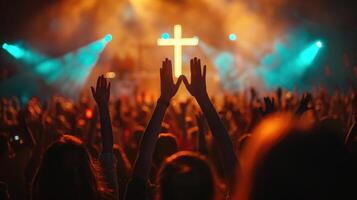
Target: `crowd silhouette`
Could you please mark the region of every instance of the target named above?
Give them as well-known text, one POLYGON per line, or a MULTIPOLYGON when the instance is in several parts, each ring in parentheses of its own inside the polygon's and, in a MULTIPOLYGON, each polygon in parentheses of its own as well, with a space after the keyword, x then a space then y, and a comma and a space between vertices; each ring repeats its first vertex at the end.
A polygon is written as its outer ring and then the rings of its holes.
POLYGON ((42 102, 34 96, 25 106, 21 106, 16 98, 1 98, 0 113, 0 199, 67 200, 132 199, 159 199, 166 200, 223 199, 246 200, 281 199, 356 199, 355 183, 357 179, 356 166, 357 145, 356 141, 357 129, 356 124, 357 96, 353 87, 346 93, 339 92, 329 93, 323 88, 316 88, 313 92, 301 94, 279 88, 273 93, 262 95, 253 88, 236 94, 226 94, 220 105, 214 95, 207 92, 206 83, 206 66, 201 64, 201 59, 193 58, 190 62, 190 80, 182 74, 175 82, 172 73, 172 62, 168 59, 163 60, 160 70, 160 97, 156 100, 147 100, 141 93, 134 98, 110 99, 111 84, 103 75, 99 76, 95 87, 91 87, 92 99, 84 96, 77 102, 55 95, 48 101, 42 102), (184 85, 192 97, 184 101, 173 99, 180 86, 184 85))

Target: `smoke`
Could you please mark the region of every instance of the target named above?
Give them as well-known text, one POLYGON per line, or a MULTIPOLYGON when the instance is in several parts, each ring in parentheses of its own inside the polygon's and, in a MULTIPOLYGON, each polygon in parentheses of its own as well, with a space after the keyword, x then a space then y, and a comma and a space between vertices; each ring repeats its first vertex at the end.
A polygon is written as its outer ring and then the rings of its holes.
MULTIPOLYGON (((189 58, 194 56, 201 57, 208 66, 208 74, 212 74, 220 80, 220 85, 224 90, 234 91, 253 86, 263 89, 272 89, 279 83, 289 89, 304 84, 304 74, 298 77, 293 77, 291 60, 295 59, 302 49, 312 41, 311 34, 307 32, 300 32, 300 21, 305 21, 297 9, 301 5, 300 1, 270 0, 255 0, 251 1, 239 0, 159 0, 155 1, 149 0, 63 0, 52 4, 32 18, 25 29, 27 42, 39 52, 45 52, 53 58, 80 47, 108 33, 113 34, 113 40, 106 48, 99 60, 98 65, 102 71, 108 68, 111 59, 118 56, 122 58, 128 55, 133 58, 135 67, 157 76, 158 65, 163 58, 167 57, 172 59, 173 51, 170 47, 157 47, 156 40, 165 32, 173 35, 173 25, 181 24, 183 28, 183 37, 190 37, 197 36, 200 41, 200 47, 185 47, 183 51, 183 72, 187 74, 189 58), (238 36, 236 41, 231 41, 227 39, 230 33, 234 33, 238 36), (281 77, 285 77, 284 81, 281 77)), ((214 80, 209 87, 213 89, 214 80)), ((149 83, 146 87, 154 87, 149 83)))
POLYGON ((271 22, 274 17, 274 13, 283 5, 282 0, 265 1, 257 2, 219 0, 175 1, 128 0, 124 1, 108 0, 64 0, 48 7, 34 18, 27 28, 28 40, 47 52, 65 52, 110 32, 113 36, 113 43, 107 52, 111 55, 120 53, 137 56, 137 45, 142 44, 155 48, 155 43, 164 31, 172 33, 173 24, 183 24, 183 36, 190 36, 195 35, 206 42, 216 47, 221 48, 227 46, 229 33, 236 33, 238 37, 238 43, 228 45, 238 47, 242 51, 248 51, 257 54, 270 48, 272 40, 283 32, 286 25, 283 18, 278 21, 271 22))

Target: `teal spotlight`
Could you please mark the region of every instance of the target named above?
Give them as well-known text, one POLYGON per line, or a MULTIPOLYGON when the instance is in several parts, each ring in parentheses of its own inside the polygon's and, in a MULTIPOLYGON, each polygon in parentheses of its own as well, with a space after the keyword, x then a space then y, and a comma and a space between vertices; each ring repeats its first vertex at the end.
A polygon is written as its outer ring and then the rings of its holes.
POLYGON ((19 47, 18 46, 5 43, 2 46, 2 48, 8 52, 10 54, 17 59, 19 59, 23 57, 24 57, 25 53, 25 50, 24 50, 19 47))
POLYGON ((112 35, 110 34, 106 34, 104 38, 104 39, 106 42, 110 42, 112 39, 112 35))
POLYGON ((170 35, 169 34, 165 32, 165 34, 164 32, 161 36, 162 39, 169 39, 170 37, 170 35))
POLYGON ((316 42, 316 46, 319 48, 322 48, 323 47, 323 43, 319 40, 316 42))
POLYGON ((320 41, 314 42, 316 43, 311 44, 304 49, 299 55, 296 61, 297 66, 301 68, 301 69, 305 69, 307 67, 312 64, 312 63, 316 57, 319 51, 322 46, 322 42, 320 41))
POLYGON ((235 41, 237 38, 236 34, 232 33, 231 34, 230 33, 228 37, 230 41, 235 41))

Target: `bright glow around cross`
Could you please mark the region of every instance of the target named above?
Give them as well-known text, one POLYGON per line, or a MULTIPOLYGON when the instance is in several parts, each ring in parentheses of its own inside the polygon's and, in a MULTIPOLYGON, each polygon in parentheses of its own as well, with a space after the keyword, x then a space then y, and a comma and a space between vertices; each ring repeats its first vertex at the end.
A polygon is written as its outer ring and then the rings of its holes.
POLYGON ((319 48, 322 48, 323 46, 323 44, 320 40, 316 42, 316 46, 319 48))
POLYGON ((161 36, 162 39, 169 39, 170 37, 170 35, 169 34, 165 32, 165 34, 164 32, 161 36))
POLYGON ((182 46, 197 46, 199 41, 197 37, 187 38, 182 38, 182 29, 181 25, 175 25, 174 28, 174 38, 170 39, 163 39, 161 38, 157 40, 158 47, 159 46, 174 46, 174 68, 175 76, 178 77, 182 74, 182 46))
POLYGON ((228 36, 229 40, 234 41, 238 38, 237 37, 234 33, 230 33, 232 34, 228 34, 230 35, 228 36))

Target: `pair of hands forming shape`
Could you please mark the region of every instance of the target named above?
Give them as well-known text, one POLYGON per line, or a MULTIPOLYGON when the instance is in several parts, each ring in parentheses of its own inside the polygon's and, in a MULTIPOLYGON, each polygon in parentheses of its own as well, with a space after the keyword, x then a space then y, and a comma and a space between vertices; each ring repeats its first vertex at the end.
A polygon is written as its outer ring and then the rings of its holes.
POLYGON ((207 97, 206 84, 206 65, 203 66, 203 71, 202 71, 200 59, 195 58, 190 60, 191 82, 190 84, 187 79, 183 74, 179 77, 176 83, 174 83, 172 73, 172 65, 171 60, 166 58, 163 62, 160 71, 161 94, 160 99, 167 103, 171 100, 171 99, 176 93, 182 81, 184 83, 187 89, 190 93, 193 96, 197 99, 199 99, 207 97))
MULTIPOLYGON (((166 58, 162 63, 162 67, 160 69, 160 76, 161 94, 160 98, 164 103, 169 103, 171 99, 176 93, 182 81, 192 96, 193 96, 197 99, 207 97, 206 84, 206 65, 203 66, 203 71, 202 73, 201 63, 200 59, 195 58, 190 60, 191 82, 190 84, 187 79, 183 74, 179 77, 176 83, 174 83, 172 72, 172 65, 171 60, 166 58)), ((103 106, 108 105, 109 98, 110 94, 110 84, 103 75, 98 77, 96 88, 91 87, 92 94, 99 106, 103 106)))

